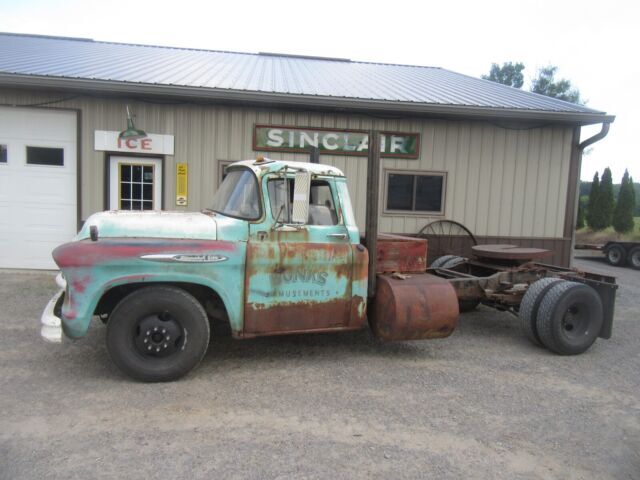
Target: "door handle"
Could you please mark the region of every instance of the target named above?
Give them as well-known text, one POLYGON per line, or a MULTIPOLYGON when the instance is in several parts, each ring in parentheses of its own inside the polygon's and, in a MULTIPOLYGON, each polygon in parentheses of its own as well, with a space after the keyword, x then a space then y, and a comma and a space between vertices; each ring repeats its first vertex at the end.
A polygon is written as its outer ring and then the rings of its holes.
POLYGON ((347 238, 347 234, 345 233, 331 233, 326 235, 329 238, 341 239, 345 239, 347 238))

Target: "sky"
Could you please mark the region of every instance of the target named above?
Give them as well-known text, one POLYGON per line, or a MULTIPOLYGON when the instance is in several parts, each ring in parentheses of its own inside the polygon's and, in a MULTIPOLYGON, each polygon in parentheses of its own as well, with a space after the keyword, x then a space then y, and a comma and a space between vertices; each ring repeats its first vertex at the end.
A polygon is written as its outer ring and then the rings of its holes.
MULTIPOLYGON (((583 159, 581 178, 589 181, 595 172, 610 166, 615 184, 619 182, 626 167, 635 180, 640 181, 640 164, 636 143, 640 102, 636 87, 640 72, 637 50, 640 44, 640 2, 611 0, 507 1, 376 1, 321 0, 316 2, 296 1, 203 1, 127 0, 91 1, 0 0, 0 31, 91 38, 95 40, 245 52, 271 52, 348 58, 353 60, 435 66, 478 77, 489 72, 491 63, 520 62, 525 64, 525 89, 540 67, 552 65, 558 66, 558 77, 570 79, 587 101, 587 106, 617 116, 607 137, 594 145, 583 159)), ((600 126, 582 128, 582 140, 597 133, 600 126)))

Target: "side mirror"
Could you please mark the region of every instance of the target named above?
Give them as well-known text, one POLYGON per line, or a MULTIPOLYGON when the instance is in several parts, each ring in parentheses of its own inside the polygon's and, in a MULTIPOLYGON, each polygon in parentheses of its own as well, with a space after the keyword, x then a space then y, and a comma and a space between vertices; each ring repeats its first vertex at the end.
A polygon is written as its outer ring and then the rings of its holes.
POLYGON ((308 224, 310 188, 311 174, 312 173, 300 171, 296 173, 294 183, 293 209, 292 214, 292 223, 299 224, 308 224))

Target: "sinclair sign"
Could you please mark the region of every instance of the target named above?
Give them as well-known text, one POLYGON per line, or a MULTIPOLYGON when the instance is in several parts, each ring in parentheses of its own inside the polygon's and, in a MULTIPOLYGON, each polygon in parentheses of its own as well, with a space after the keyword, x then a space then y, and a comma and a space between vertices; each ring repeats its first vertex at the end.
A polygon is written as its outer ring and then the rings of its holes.
MULTIPOLYGON (((299 153, 308 152, 314 147, 319 149, 320 153, 338 155, 366 156, 368 152, 368 132, 363 130, 338 130, 318 128, 307 128, 261 125, 254 125, 253 149, 257 151, 273 151, 299 153)), ((381 156, 412 159, 417 159, 419 155, 420 133, 380 132, 380 148, 381 156)))

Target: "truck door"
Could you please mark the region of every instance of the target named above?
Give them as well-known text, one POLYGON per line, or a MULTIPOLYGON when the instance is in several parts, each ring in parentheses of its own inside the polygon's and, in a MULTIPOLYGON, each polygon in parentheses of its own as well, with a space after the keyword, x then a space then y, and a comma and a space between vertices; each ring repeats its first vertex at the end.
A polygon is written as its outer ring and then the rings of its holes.
POLYGON ((248 336, 303 332, 339 330, 357 328, 362 325, 351 325, 352 248, 337 197, 335 184, 332 178, 311 180, 308 223, 300 225, 291 225, 291 206, 293 202, 293 178, 266 176, 263 180, 263 193, 265 208, 265 222, 251 225, 247 252, 245 296, 244 333, 248 336))

